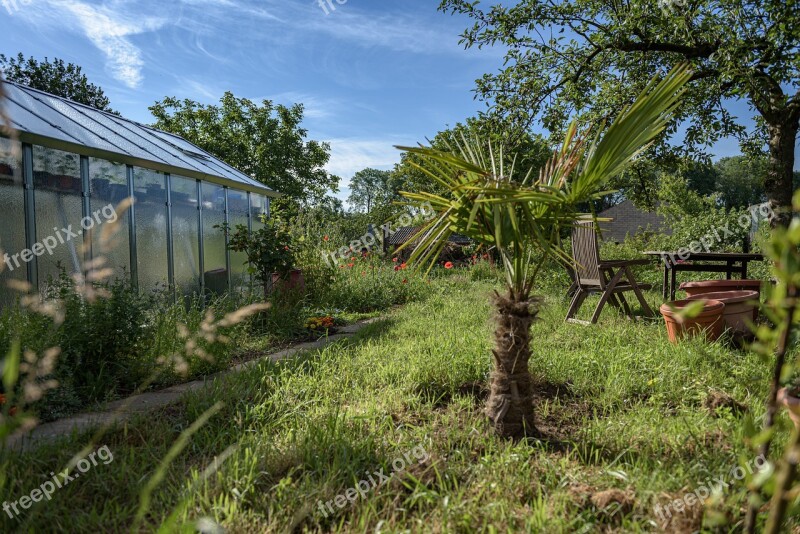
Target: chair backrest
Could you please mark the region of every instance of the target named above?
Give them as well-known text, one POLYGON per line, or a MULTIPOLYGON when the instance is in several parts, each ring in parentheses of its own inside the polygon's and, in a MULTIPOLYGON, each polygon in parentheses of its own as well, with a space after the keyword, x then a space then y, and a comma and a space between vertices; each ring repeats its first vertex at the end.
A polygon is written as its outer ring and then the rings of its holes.
POLYGON ((582 218, 575 221, 575 225, 572 231, 572 252, 574 264, 573 267, 578 282, 582 285, 600 285, 599 261, 600 262, 596 227, 592 218, 582 218))

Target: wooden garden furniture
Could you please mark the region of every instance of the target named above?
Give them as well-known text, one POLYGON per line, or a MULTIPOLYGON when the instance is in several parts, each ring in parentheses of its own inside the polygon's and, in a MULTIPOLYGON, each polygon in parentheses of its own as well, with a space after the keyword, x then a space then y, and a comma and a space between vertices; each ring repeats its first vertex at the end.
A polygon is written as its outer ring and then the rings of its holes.
POLYGON ((566 321, 582 324, 591 324, 596 323, 606 303, 610 303, 631 318, 635 318, 624 296, 624 292, 633 292, 647 317, 654 313, 644 298, 642 291, 650 289, 653 285, 637 283, 630 268, 636 265, 647 265, 651 260, 623 260, 605 261, 600 259, 597 232, 593 219, 581 219, 576 221, 572 233, 572 249, 575 292, 566 317, 566 321), (600 299, 589 322, 579 320, 574 318, 586 298, 589 294, 601 294, 600 299))

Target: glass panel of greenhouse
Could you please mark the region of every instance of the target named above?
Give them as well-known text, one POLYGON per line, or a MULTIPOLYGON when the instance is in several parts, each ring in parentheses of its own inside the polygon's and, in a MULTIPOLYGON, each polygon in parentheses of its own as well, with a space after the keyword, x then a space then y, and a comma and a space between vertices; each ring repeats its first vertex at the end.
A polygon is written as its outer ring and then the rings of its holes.
POLYGON ((11 138, 0 136, 0 211, 4 215, 0 231, 0 308, 13 304, 26 286, 42 291, 62 275, 73 277, 92 272, 103 280, 125 279, 142 292, 164 289, 189 298, 204 291, 215 294, 252 289, 244 254, 228 251, 223 225, 256 229, 262 225, 261 215, 268 216, 269 199, 279 194, 180 137, 15 83, 2 82, 7 98, 2 103, 14 129, 11 138))

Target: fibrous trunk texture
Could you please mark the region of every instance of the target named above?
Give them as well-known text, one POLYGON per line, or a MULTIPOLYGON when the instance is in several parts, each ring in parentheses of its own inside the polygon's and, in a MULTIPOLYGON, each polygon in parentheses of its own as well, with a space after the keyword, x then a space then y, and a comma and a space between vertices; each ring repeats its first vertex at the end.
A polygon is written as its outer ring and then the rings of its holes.
POLYGON ((532 380, 528 367, 530 356, 530 328, 536 314, 535 308, 537 301, 528 299, 521 301, 515 300, 512 296, 506 297, 496 294, 494 298, 496 309, 496 321, 494 359, 494 367, 491 377, 491 388, 485 412, 493 424, 497 434, 504 437, 517 438, 535 435, 532 380))

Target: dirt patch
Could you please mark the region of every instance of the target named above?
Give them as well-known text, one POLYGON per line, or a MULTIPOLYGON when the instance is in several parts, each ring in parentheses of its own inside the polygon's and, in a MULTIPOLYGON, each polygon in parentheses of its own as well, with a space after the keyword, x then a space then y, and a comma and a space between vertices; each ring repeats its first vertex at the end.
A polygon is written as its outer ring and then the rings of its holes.
POLYGON ((674 501, 683 499, 684 494, 672 494, 664 493, 654 507, 652 512, 655 521, 658 525, 660 531, 670 534, 686 534, 698 532, 702 529, 704 507, 702 503, 697 500, 690 507, 684 503, 681 513, 674 509, 671 505, 674 501))
POLYGON ((719 409, 727 409, 733 414, 738 416, 743 414, 747 411, 747 407, 743 404, 737 401, 731 396, 723 391, 712 389, 709 392, 704 402, 704 407, 714 416, 719 416, 719 409))

